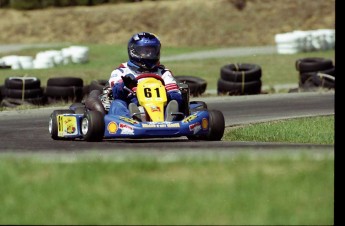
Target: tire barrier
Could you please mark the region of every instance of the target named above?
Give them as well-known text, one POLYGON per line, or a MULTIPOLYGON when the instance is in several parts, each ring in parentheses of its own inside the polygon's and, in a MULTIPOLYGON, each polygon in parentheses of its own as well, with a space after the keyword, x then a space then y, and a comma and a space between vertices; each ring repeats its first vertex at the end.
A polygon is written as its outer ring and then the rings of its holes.
POLYGON ((43 88, 41 88, 41 83, 39 79, 35 77, 10 77, 5 79, 5 83, 1 88, 1 98, 2 96, 1 106, 10 107, 15 107, 19 105, 27 104, 34 105, 42 105, 46 103, 46 99, 44 95, 43 88))
POLYGON ((257 94, 261 93, 262 82, 261 80, 262 74, 262 70, 260 66, 255 64, 241 63, 243 64, 232 64, 224 65, 220 70, 220 77, 217 83, 217 94, 220 95, 228 94, 231 95, 246 95, 257 94))
POLYGON ((195 97, 199 96, 205 92, 207 87, 207 81, 199 77, 191 76, 187 76, 181 75, 179 76, 174 76, 177 82, 180 83, 184 83, 188 84, 190 95, 195 97))
POLYGON ((315 57, 307 57, 309 58, 304 58, 296 60, 295 65, 296 69, 299 73, 299 87, 304 91, 314 90, 316 88, 320 88, 335 89, 335 67, 333 64, 332 60, 323 58, 315 57))
POLYGON ((277 47, 277 52, 280 54, 294 54, 300 52, 305 52, 325 50, 334 49, 335 45, 335 29, 317 29, 319 30, 299 31, 299 30, 291 32, 279 34, 275 34, 275 40, 277 47))
POLYGON ((79 102, 82 100, 83 96, 83 81, 81 78, 73 77, 56 77, 48 79, 46 88, 45 89, 45 94, 47 98, 49 103, 60 102, 58 101, 68 102, 70 101, 75 102, 79 102))
POLYGON ((60 65, 64 65, 72 63, 77 64, 87 63, 89 60, 89 48, 85 46, 69 46, 71 47, 64 48, 60 50, 49 50, 38 52, 35 57, 29 56, 23 56, 11 55, 0 58, 0 65, 2 65, 2 68, 10 68, 14 70, 27 69, 42 69, 51 68, 60 65))

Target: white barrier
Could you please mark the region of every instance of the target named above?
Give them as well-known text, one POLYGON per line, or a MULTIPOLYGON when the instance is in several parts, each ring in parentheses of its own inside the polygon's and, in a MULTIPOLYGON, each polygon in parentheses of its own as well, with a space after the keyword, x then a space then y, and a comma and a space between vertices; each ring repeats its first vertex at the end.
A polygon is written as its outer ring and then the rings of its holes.
POLYGON ((19 57, 20 56, 14 55, 10 55, 8 56, 2 57, 1 59, 4 63, 6 65, 11 66, 11 67, 13 70, 22 69, 20 64, 19 57))
POLYGON ((15 55, 5 56, 0 58, 0 62, 5 65, 11 66, 12 69, 41 69, 50 68, 54 67, 58 65, 65 65, 70 63, 74 63, 78 64, 81 63, 85 63, 89 61, 89 48, 85 46, 69 46, 71 47, 64 48, 60 50, 49 50, 38 52, 34 58, 30 56, 19 56, 15 55))
POLYGON ((320 29, 316 30, 303 31, 297 30, 292 32, 277 34, 275 36, 275 40, 277 47, 277 52, 280 54, 292 54, 300 52, 316 51, 333 49, 335 46, 335 29, 320 29))

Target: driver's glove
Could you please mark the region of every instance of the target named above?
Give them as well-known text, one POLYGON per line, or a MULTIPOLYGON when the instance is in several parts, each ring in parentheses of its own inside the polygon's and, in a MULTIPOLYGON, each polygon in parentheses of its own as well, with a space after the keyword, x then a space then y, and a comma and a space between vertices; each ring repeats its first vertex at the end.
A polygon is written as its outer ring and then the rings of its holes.
POLYGON ((137 80, 133 74, 126 74, 125 76, 121 76, 122 79, 124 84, 127 88, 132 89, 137 86, 137 80))

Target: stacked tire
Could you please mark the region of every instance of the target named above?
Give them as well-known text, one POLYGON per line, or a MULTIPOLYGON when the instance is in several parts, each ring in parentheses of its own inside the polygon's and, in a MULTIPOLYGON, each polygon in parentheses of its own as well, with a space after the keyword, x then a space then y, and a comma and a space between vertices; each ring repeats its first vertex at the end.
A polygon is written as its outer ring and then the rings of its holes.
POLYGON ((194 76, 190 76, 180 75, 178 76, 174 76, 177 82, 180 83, 184 83, 188 84, 189 89, 190 93, 191 96, 195 96, 196 97, 202 95, 206 90, 207 84, 206 80, 203 79, 199 77, 194 76))
POLYGON ((47 97, 49 103, 62 102, 80 102, 83 98, 83 93, 84 95, 83 89, 84 89, 83 85, 83 81, 81 78, 75 77, 55 77, 47 80, 47 85, 45 90, 45 94, 47 97))
POLYGON ((262 75, 262 70, 260 66, 255 64, 242 63, 240 64, 228 64, 221 67, 220 73, 220 77, 217 84, 217 91, 218 95, 222 95, 226 94, 231 95, 243 95, 260 94, 261 92, 262 83, 261 79, 262 75))
POLYGON ((296 60, 295 65, 296 69, 299 73, 299 88, 304 91, 315 90, 313 89, 318 88, 335 89, 335 67, 332 60, 318 57, 307 57, 309 58, 304 58, 296 60))
POLYGON ((46 100, 44 95, 43 88, 41 88, 41 83, 39 79, 35 77, 10 77, 5 79, 5 83, 1 88, 1 94, 2 98, 1 102, 1 106, 8 107, 15 107, 19 105, 27 104, 32 105, 41 105, 45 104, 46 100))

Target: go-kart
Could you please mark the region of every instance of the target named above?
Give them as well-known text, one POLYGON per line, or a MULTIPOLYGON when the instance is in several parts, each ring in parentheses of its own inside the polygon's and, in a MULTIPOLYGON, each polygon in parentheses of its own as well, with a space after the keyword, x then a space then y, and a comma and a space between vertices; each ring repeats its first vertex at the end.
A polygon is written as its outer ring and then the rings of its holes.
POLYGON ((49 129, 52 139, 57 140, 67 140, 82 139, 88 141, 102 141, 103 139, 124 138, 151 138, 180 137, 185 136, 190 140, 201 140, 218 141, 222 139, 225 127, 225 121, 222 112, 218 110, 209 110, 205 102, 201 101, 189 101, 189 89, 187 83, 179 83, 178 85, 183 97, 183 107, 177 112, 165 112, 167 103, 167 96, 164 81, 159 75, 153 74, 142 74, 137 77, 137 87, 135 95, 137 96, 140 112, 130 117, 126 117, 118 115, 108 114, 109 107, 111 103, 111 92, 108 85, 104 88, 102 93, 97 90, 92 91, 87 98, 80 103, 74 103, 68 109, 62 110, 54 110, 50 116, 49 125, 49 129), (175 119, 166 122, 167 114, 173 115, 175 119))

